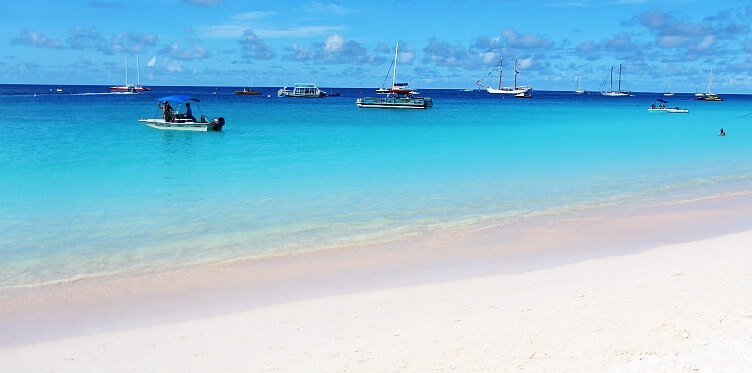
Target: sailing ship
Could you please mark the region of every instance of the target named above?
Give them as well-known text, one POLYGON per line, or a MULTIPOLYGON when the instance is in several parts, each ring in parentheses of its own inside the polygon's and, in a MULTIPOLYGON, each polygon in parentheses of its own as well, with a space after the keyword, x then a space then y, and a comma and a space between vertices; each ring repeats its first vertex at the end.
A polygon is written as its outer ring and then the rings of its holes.
POLYGON ((576 94, 585 94, 590 93, 586 90, 583 90, 581 87, 581 74, 578 78, 577 85, 574 92, 576 94))
MULTIPOLYGON (((514 71, 515 71, 514 80, 514 85, 506 87, 502 86, 503 70, 503 59, 502 57, 497 65, 499 69, 499 83, 497 89, 486 85, 482 81, 485 77, 476 81, 476 84, 486 89, 487 93, 498 94, 510 94, 520 98, 524 97, 526 98, 530 96, 527 93, 532 90, 532 86, 518 86, 517 84, 519 72, 517 62, 517 58, 515 58, 514 71)), ((495 72, 496 66, 486 75, 488 76, 495 72)))
POLYGON ((110 91, 117 92, 137 93, 139 92, 150 91, 153 89, 146 87, 142 87, 140 84, 140 71, 139 67, 138 56, 137 57, 137 84, 128 84, 128 71, 127 54, 125 57, 125 86, 114 86, 109 88, 110 91))
MULTIPOLYGON (((618 86, 617 91, 613 91, 613 65, 611 68, 610 72, 610 76, 609 91, 600 91, 600 95, 611 97, 621 97, 630 96, 630 91, 621 91, 621 84, 622 66, 620 63, 619 68, 618 86)), ((604 81, 605 84, 605 78, 604 81)))
MULTIPOLYGON (((408 83, 398 83, 396 80, 397 68, 398 42, 395 48, 395 54, 390 71, 393 66, 392 77, 392 84, 390 88, 382 87, 376 90, 376 94, 382 94, 387 95, 383 98, 379 97, 365 97, 356 99, 356 105, 360 108, 389 108, 412 109, 424 109, 433 106, 432 98, 428 97, 422 97, 419 92, 415 91, 410 88, 408 83)), ((389 75, 389 71, 384 81, 387 82, 389 75)))
POLYGON ((712 67, 710 70, 710 76, 709 83, 706 89, 705 93, 696 93, 695 95, 697 100, 710 101, 722 101, 722 98, 717 95, 714 93, 712 93, 712 67))

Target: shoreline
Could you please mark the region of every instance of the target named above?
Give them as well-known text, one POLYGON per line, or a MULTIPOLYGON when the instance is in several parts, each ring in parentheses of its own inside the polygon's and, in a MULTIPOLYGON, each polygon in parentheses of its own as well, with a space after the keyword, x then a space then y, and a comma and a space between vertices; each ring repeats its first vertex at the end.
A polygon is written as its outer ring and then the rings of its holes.
MULTIPOLYGON (((730 251, 718 242, 737 242, 752 239, 752 196, 746 194, 645 207, 626 207, 562 219, 547 218, 521 226, 508 225, 466 234, 437 236, 426 239, 249 261, 237 261, 142 277, 86 280, 34 289, 17 289, 0 293, 0 361, 29 368, 41 364, 28 355, 44 347, 63 353, 86 354, 84 346, 102 339, 112 340, 135 334, 122 349, 160 356, 145 347, 156 332, 163 337, 198 330, 223 339, 223 329, 203 329, 214 323, 236 322, 271 333, 266 325, 246 324, 260 315, 271 317, 269 311, 295 321, 301 304, 335 308, 347 315, 350 306, 365 313, 375 299, 398 299, 420 309, 440 296, 456 296, 458 288, 469 288, 458 293, 472 297, 511 281, 520 287, 509 292, 539 291, 540 277, 561 276, 558 290, 568 293, 566 277, 589 276, 623 292, 637 291, 629 285, 643 276, 656 277, 647 268, 660 272, 674 265, 692 265, 701 273, 711 273, 718 260, 733 260, 723 266, 742 265, 751 255, 738 249, 730 251), (611 279, 612 272, 629 272, 624 263, 642 264, 636 279, 622 278, 624 283, 611 279), (695 257, 710 259, 706 261, 679 257, 687 247, 695 257), (717 258, 697 247, 711 247, 721 257, 717 258), (657 262, 643 261, 655 255, 661 259, 657 262)), ((372 321, 377 325, 390 328, 411 320, 419 325, 423 321, 401 311, 395 311, 393 319, 372 321)), ((733 286, 719 273, 713 273, 714 279, 723 280, 728 291, 739 285, 750 291, 750 273, 737 270, 727 276, 741 276, 733 286)), ((459 313, 459 318, 476 317, 475 311, 460 311, 456 300, 447 304, 459 313)), ((701 298, 691 286, 683 286, 677 296, 701 298)), ((316 327, 316 313, 299 316, 313 323, 302 328, 316 327)), ((325 321, 335 328, 339 321, 330 315, 325 321)), ((119 350, 109 350, 108 357, 119 356, 119 350)), ((557 310, 538 310, 545 316, 557 310)), ((494 305, 499 306, 505 302, 502 296, 494 305)), ((44 366, 55 366, 48 357, 44 366)), ((658 282, 651 287, 665 291, 658 282)), ((622 327, 630 324, 632 319, 622 321, 622 327)), ((278 365, 285 362, 284 356, 279 356, 278 365)), ((473 327, 484 321, 482 314, 473 327)), ((600 302, 597 307, 614 307, 600 302)), ((388 352, 380 361, 392 357, 388 352)), ((331 337, 323 330, 321 337, 331 337)), ((570 335, 562 332, 561 339, 570 335)))

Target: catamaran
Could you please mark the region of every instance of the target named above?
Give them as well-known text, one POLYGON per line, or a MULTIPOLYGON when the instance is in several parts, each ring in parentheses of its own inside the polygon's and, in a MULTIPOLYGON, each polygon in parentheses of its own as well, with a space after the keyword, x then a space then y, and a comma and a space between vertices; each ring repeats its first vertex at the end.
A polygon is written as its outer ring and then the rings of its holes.
MULTIPOLYGON (((620 63, 619 67, 619 71, 618 86, 617 92, 613 90, 613 65, 610 71, 610 76, 609 91, 601 91, 600 94, 604 96, 613 97, 623 97, 630 96, 631 93, 628 91, 621 91, 621 82, 622 66, 620 63)), ((605 84, 605 78, 604 81, 605 84)))
MULTIPOLYGON (((517 86, 517 79, 519 72, 517 62, 517 58, 515 58, 514 71, 515 71, 514 80, 514 85, 506 87, 502 86, 503 68, 503 59, 502 57, 497 65, 499 69, 499 81, 498 88, 493 88, 482 83, 482 81, 485 77, 476 81, 476 84, 486 89, 487 93, 498 94, 508 94, 515 95, 515 97, 526 98, 531 96, 527 94, 532 90, 532 86, 517 86)), ((488 76, 495 72, 496 66, 487 75, 488 76)))
POLYGON ((138 55, 137 58, 137 84, 128 84, 128 73, 127 54, 125 57, 125 86, 114 86, 109 88, 110 91, 117 92, 137 93, 139 92, 150 91, 153 89, 146 87, 142 87, 140 84, 140 72, 138 60, 138 55))
MULTIPOLYGON (((422 97, 419 92, 415 91, 410 88, 408 83, 396 83, 396 77, 397 67, 398 43, 395 48, 395 54, 390 71, 393 65, 392 80, 392 84, 390 88, 386 88, 382 84, 382 88, 376 90, 376 94, 382 94, 387 95, 383 98, 379 97, 366 97, 356 99, 356 105, 360 108, 390 108, 413 109, 423 109, 434 106, 431 97, 422 97)), ((389 74, 388 72, 385 81, 386 82, 388 78, 389 74)))

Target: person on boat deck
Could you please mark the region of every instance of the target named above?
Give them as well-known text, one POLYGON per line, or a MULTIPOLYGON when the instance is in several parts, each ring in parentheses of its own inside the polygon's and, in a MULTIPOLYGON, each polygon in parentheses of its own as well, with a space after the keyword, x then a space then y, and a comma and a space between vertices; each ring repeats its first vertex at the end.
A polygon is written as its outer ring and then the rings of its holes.
POLYGON ((167 122, 173 121, 172 120, 174 116, 173 113, 173 109, 169 103, 168 101, 165 101, 159 105, 160 108, 163 112, 163 119, 167 122))
POLYGON ((186 106, 186 110, 184 116, 185 119, 189 119, 194 122, 196 122, 196 118, 194 117, 192 113, 192 109, 189 102, 184 105, 186 106))

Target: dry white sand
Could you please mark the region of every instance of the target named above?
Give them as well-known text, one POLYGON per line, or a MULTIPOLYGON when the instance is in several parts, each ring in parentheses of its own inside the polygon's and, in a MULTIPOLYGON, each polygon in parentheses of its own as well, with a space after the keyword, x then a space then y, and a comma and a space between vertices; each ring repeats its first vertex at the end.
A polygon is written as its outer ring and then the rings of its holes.
MULTIPOLYGON (((304 266, 287 263, 259 267, 239 266, 243 272, 269 267, 297 280, 286 283, 277 278, 274 286, 263 289, 233 277, 225 280, 214 278, 212 287, 199 287, 184 274, 177 277, 162 276, 145 280, 154 290, 119 291, 118 281, 106 286, 114 294, 93 296, 93 301, 64 301, 81 293, 89 300, 88 285, 67 287, 65 291, 50 290, 42 295, 5 294, 0 307, 0 331, 17 338, 0 345, 0 370, 11 372, 173 372, 336 372, 517 371, 550 372, 752 372, 752 230, 689 242, 661 245, 632 240, 617 253, 605 247, 598 255, 584 255, 572 249, 553 263, 542 259, 545 250, 530 254, 537 260, 490 257, 484 247, 499 244, 499 234, 454 242, 466 246, 468 254, 437 255, 442 259, 428 262, 414 260, 402 267, 386 260, 358 272, 342 270, 349 263, 338 258, 311 259, 313 267, 340 261, 338 275, 316 281, 304 266), (174 289, 187 287, 192 291, 177 296, 174 289), (31 333, 39 338, 18 338, 22 333, 31 333), (390 268, 381 273, 373 268, 390 268)), ((613 242, 626 242, 621 238, 651 236, 667 227, 654 222, 667 220, 675 211, 629 218, 618 224, 577 223, 591 227, 596 245, 612 246, 605 237, 613 237, 613 242)), ((704 211, 694 219, 685 211, 676 222, 691 228, 715 216, 704 211)), ((529 236, 520 243, 524 247, 537 245, 529 236)), ((564 234, 557 235, 559 242, 567 241, 564 234)), ((727 219, 735 214, 722 213, 727 219)))

